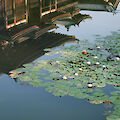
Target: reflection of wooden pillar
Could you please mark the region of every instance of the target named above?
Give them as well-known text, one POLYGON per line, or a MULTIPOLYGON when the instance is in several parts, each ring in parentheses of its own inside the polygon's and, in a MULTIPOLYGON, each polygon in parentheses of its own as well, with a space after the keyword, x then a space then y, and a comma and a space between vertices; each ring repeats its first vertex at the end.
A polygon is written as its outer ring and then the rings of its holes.
POLYGON ((14 26, 16 23, 16 7, 15 0, 13 0, 13 5, 14 17, 14 26))
POLYGON ((28 21, 29 9, 28 0, 25 0, 26 13, 26 23, 28 23, 28 21))
POLYGON ((42 0, 40 0, 40 18, 42 18, 42 0))
POLYGON ((34 23, 39 23, 41 16, 41 7, 40 9, 41 4, 39 4, 43 1, 39 0, 35 0, 37 1, 31 0, 29 3, 29 0, 28 0, 29 4, 29 11, 28 18, 29 16, 28 20, 29 18, 29 23, 33 23, 36 24, 34 23))
POLYGON ((5 5, 4 2, 6 1, 0 0, 0 18, 4 17, 5 6, 3 5, 5 5))
POLYGON ((55 10, 57 10, 57 0, 55 0, 55 10))
POLYGON ((0 0, 0 30, 2 30, 6 28, 6 21, 5 8, 5 2, 7 1, 0 0))
POLYGON ((5 22, 6 26, 8 25, 7 12, 7 0, 4 1, 5 12, 4 12, 5 14, 4 18, 5 16, 5 20, 6 24, 5 22))
POLYGON ((51 11, 51 6, 52 8, 51 4, 51 0, 50 1, 50 13, 51 11))

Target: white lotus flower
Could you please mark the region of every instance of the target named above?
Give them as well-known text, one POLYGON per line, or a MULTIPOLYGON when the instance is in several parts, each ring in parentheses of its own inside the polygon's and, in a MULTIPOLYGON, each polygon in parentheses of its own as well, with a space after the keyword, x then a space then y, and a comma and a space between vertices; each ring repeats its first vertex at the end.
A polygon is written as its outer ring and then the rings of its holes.
POLYGON ((120 59, 119 57, 116 57, 116 60, 119 61, 120 59))
POLYGON ((56 61, 56 63, 60 63, 60 61, 56 61))
POLYGON ((96 59, 99 57, 95 56, 93 57, 96 59))
POLYGON ((100 49, 102 47, 98 46, 97 45, 97 49, 100 49))
POLYGON ((96 65, 99 65, 101 63, 97 62, 96 61, 96 65))
POLYGON ((78 73, 75 73, 75 76, 78 76, 78 73))
POLYGON ((67 77, 65 76, 62 77, 64 78, 62 79, 67 80, 67 77))
POLYGON ((101 67, 106 68, 106 66, 104 65, 101 67))
POLYGON ((88 86, 88 88, 92 88, 94 86, 90 83, 86 86, 88 86))
POLYGON ((81 71, 84 69, 80 68, 78 69, 81 71))
POLYGON ((91 63, 92 62, 88 61, 87 64, 90 65, 91 63))

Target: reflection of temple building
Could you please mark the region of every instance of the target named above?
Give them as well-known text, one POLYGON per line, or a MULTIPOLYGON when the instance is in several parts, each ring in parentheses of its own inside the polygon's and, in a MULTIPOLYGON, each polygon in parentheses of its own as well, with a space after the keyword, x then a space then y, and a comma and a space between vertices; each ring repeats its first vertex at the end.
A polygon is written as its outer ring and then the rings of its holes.
POLYGON ((57 28, 56 24, 60 24, 65 26, 68 30, 71 25, 79 25, 80 22, 89 18, 91 18, 90 15, 82 14, 80 14, 80 10, 93 10, 98 11, 96 10, 109 11, 116 10, 117 7, 119 2, 118 0, 111 0, 107 1, 101 0, 0 0, 0 57, 1 55, 0 64, 0 72, 2 72, 6 73, 13 69, 20 67, 22 64, 30 62, 35 59, 44 54, 46 52, 42 49, 48 48, 51 48, 64 43, 65 42, 71 40, 75 40, 75 39, 69 36, 58 34, 53 33, 49 33, 48 30, 55 28, 57 28), (9 66, 9 70, 7 67, 4 66, 9 66))
MULTIPOLYGON (((119 2, 118 0, 92 0, 1 0, 0 3, 0 29, 0 36, 2 36, 3 40, 8 40, 12 39, 12 42, 17 41, 22 41, 27 40, 31 38, 31 36, 34 40, 44 33, 53 28, 56 28, 56 24, 60 24, 65 26, 68 30, 71 25, 79 25, 80 22, 86 19, 91 18, 89 15, 83 14, 85 15, 80 14, 80 10, 98 10, 111 11, 116 9, 119 2)), ((8 43, 2 43, 3 45, 8 43)))
POLYGON ((80 14, 73 15, 72 17, 71 13, 69 17, 65 17, 57 19, 54 21, 52 22, 55 24, 59 24, 64 25, 67 29, 68 31, 71 26, 73 26, 78 25, 79 27, 80 22, 81 22, 87 19, 89 19, 93 18, 89 15, 83 14, 85 15, 83 15, 79 13, 80 14))
MULTIPOLYGON (((69 14, 71 12, 66 12, 66 9, 72 8, 73 7, 78 8, 81 10, 93 10, 108 11, 113 12, 117 8, 119 1, 120 0, 1 0, 0 3, 0 11, 2 11, 0 17, 1 19, 2 17, 1 21, 5 20, 4 26, 6 26, 6 28, 10 28, 17 25, 24 23, 28 23, 30 21, 37 22, 33 19, 35 18, 37 19, 38 17, 38 21, 48 14, 54 13, 54 15, 56 15, 58 19, 60 14, 61 16, 59 17, 63 17, 69 14)), ((80 11, 75 11, 78 12, 80 11)), ((48 18, 49 19, 50 15, 48 18)))
POLYGON ((12 27, 16 25, 18 25, 22 23, 26 23, 28 18, 26 17, 28 17, 27 8, 27 0, 23 1, 25 0, 5 0, 4 5, 5 7, 4 11, 5 9, 5 14, 6 24, 6 28, 8 28, 12 27))
MULTIPOLYGON (((66 17, 70 17, 70 13, 68 12, 65 13, 60 10, 63 10, 63 5, 65 5, 65 9, 75 5, 70 3, 69 1, 69 5, 68 7, 66 2, 66 4, 62 4, 64 0, 61 0, 60 4, 61 5, 56 7, 54 6, 45 5, 45 3, 42 3, 42 11, 40 14, 40 6, 41 4, 34 0, 34 2, 30 3, 29 1, 29 6, 27 6, 28 2, 24 4, 23 0, 17 3, 16 1, 15 3, 11 0, 13 4, 15 4, 15 9, 11 8, 10 6, 3 10, 2 13, 4 13, 2 18, 6 18, 2 20, 5 21, 3 29, 0 30, 0 37, 2 37, 1 41, 2 40, 3 40, 0 44, 0 57, 1 55, 0 64, 0 72, 7 73, 12 70, 22 66, 24 64, 32 61, 37 58, 46 53, 44 50, 46 48, 50 48, 63 44, 68 41, 75 41, 76 39, 66 35, 57 34, 52 32, 50 33, 49 34, 48 30, 58 27, 54 24, 51 23, 56 20, 62 18, 60 17, 63 17, 58 15, 62 15, 66 17), (55 9, 59 9, 60 13, 61 14, 57 15, 58 11, 55 11, 55 9), (22 6, 22 9, 18 7, 22 6), (46 7, 44 6, 48 6, 48 8, 46 7), (53 21, 50 20, 54 19, 53 20, 53 21)), ((5 4, 11 4, 9 0, 8 1, 9 2, 5 4)), ((73 14, 78 14, 78 12, 77 12, 73 14)), ((14 5, 10 5, 13 7, 14 7, 14 5)), ((0 26, 2 25, 1 23, 0 26)))
POLYGON ((61 45, 65 44, 64 43, 72 41, 72 42, 76 42, 76 39, 71 36, 64 35, 56 33, 50 32, 49 34, 48 32, 43 34, 38 38, 40 39, 37 39, 33 40, 32 38, 27 41, 22 42, 21 44, 17 43, 12 47, 10 46, 5 49, 6 50, 0 51, 0 73, 8 73, 10 71, 20 67, 24 64, 27 63, 31 62, 36 59, 45 54, 47 52, 43 50, 46 48, 50 48, 55 47, 61 45))
POLYGON ((18 25, 22 23, 28 23, 28 17, 31 18, 31 16, 35 15, 40 18, 41 18, 45 15, 53 12, 63 10, 61 9, 67 8, 73 6, 78 3, 71 1, 73 0, 48 0, 50 1, 42 0, 2 0, 2 4, 1 5, 3 9, 4 15, 4 20, 6 20, 6 23, 5 24, 7 29, 12 27, 16 25, 18 25))
MULTIPOLYGON (((19 0, 21 1, 13 0, 6 0, 6 2, 2 2, 2 10, 3 16, 1 17, 5 24, 1 23, 0 26, 3 26, 1 30, 0 29, 0 33, 2 36, 2 38, 4 33, 5 39, 1 39, 7 41, 13 39, 10 42, 19 41, 17 42, 22 41, 30 39, 32 37, 33 39, 37 39, 38 37, 46 32, 51 29, 56 28, 56 25, 54 25, 58 22, 61 24, 60 22, 68 28, 72 25, 78 24, 87 16, 86 18, 90 15, 82 15, 79 13, 79 9, 75 8, 76 5, 78 5, 78 2, 71 0, 52 0, 45 2, 45 0, 41 0, 40 2, 37 0, 19 0), (65 20, 66 22, 68 24, 65 24, 65 20)), ((1 44, 5 46, 8 42, 5 42, 1 44)))
POLYGON ((78 0, 80 4, 77 5, 77 7, 78 7, 82 10, 86 10, 99 11, 103 11, 114 12, 116 9, 118 5, 119 1, 120 0, 78 0))

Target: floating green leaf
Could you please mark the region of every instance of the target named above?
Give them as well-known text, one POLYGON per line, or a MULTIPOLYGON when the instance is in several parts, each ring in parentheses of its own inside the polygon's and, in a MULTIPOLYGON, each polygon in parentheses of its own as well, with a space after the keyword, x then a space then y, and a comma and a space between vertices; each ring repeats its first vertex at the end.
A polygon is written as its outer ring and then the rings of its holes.
POLYGON ((87 99, 90 103, 95 104, 99 104, 104 103, 111 104, 111 103, 115 105, 113 113, 109 116, 108 115, 107 120, 119 120, 120 118, 120 85, 120 62, 118 58, 120 57, 120 33, 116 32, 112 32, 112 35, 101 38, 100 39, 101 35, 95 44, 89 43, 85 41, 80 41, 80 44, 76 46, 67 47, 63 47, 62 49, 58 51, 50 50, 46 49, 45 51, 51 51, 45 54, 48 55, 54 55, 59 54, 60 57, 54 59, 46 60, 40 60, 38 61, 34 64, 29 64, 25 65, 25 68, 21 68, 14 71, 13 72, 11 76, 19 77, 21 81, 29 81, 29 84, 35 87, 45 87, 46 90, 56 96, 63 96, 67 95, 82 99, 87 99), (115 87, 115 91, 108 95, 104 92, 103 88, 107 88, 107 85, 111 85, 115 87), (83 50, 86 50, 86 54, 83 54, 83 50), (27 72, 24 74, 20 75, 21 72, 27 72), (88 84, 92 85, 91 86, 90 88, 88 84))

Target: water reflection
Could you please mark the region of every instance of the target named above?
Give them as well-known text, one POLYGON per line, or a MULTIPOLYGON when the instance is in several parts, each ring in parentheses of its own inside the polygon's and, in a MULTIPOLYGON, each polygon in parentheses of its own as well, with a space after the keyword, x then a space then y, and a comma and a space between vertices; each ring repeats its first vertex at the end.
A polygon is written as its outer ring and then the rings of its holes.
POLYGON ((18 0, 20 1, 14 0, 1 0, 0 8, 1 14, 0 18, 2 22, 0 23, 1 27, 1 29, 5 28, 8 29, 20 24, 27 23, 31 24, 35 23, 39 25, 44 23, 45 24, 57 23, 55 22, 60 23, 64 25, 69 24, 80 24, 78 23, 87 17, 88 18, 90 18, 90 16, 88 15, 82 15, 80 14, 80 10, 88 10, 103 11, 114 12, 115 14, 115 11, 118 5, 119 1, 119 0, 78 0, 52 0, 48 1, 42 0, 18 0))
POLYGON ((71 37, 73 36, 70 36, 58 34, 51 32, 49 33, 47 32, 43 34, 38 38, 40 39, 30 39, 27 41, 25 41, 21 43, 22 39, 26 39, 22 37, 20 39, 19 37, 18 43, 15 43, 14 46, 11 45, 0 52, 0 74, 1 72, 3 73, 7 73, 12 70, 20 67, 23 67, 23 64, 31 62, 41 56, 45 54, 47 52, 43 50, 46 48, 50 48, 55 47, 61 45, 62 45, 66 42, 68 42, 72 41, 73 42, 77 40, 71 37))
MULTIPOLYGON (((4 73, 8 74, 10 71, 19 67, 24 67, 23 63, 24 64, 32 61, 46 53, 44 50, 46 48, 50 48, 64 44, 64 42, 71 40, 76 40, 70 36, 59 34, 53 32, 49 33, 48 30, 59 27, 56 24, 64 25, 69 31, 70 26, 79 25, 83 21, 87 19, 91 19, 91 14, 81 14, 81 10, 103 11, 116 13, 115 12, 118 4, 118 0, 110 0, 105 2, 104 0, 44 0, 5 0, 7 1, 0 0, 0 73, 4 73)), ((55 97, 51 96, 40 90, 36 89, 31 89, 22 87, 22 89, 18 86, 9 83, 9 86, 5 82, 5 85, 1 84, 1 95, 4 102, 1 102, 1 114, 2 119, 8 118, 17 119, 15 118, 21 119, 21 117, 28 119, 34 119, 34 118, 38 119, 42 118, 45 120, 49 118, 53 119, 61 119, 61 117, 68 119, 73 119, 73 118, 86 120, 91 119, 96 119, 103 120, 105 116, 102 116, 103 108, 99 105, 94 106, 87 103, 82 102, 79 105, 80 100, 70 97, 66 96, 66 102, 64 101, 58 105, 57 101, 55 97), (64 111, 62 116, 59 112, 64 111), (68 111, 68 105, 70 109, 68 111), (84 115, 86 112, 87 116, 84 115), (4 101, 4 97, 6 98, 4 101)), ((108 87, 108 91, 112 89, 108 87)), ((99 13, 99 17, 103 18, 103 16, 101 17, 99 13)), ((6 82, 5 77, 3 81, 6 82)), ((10 83, 12 81, 8 79, 10 83)), ((81 29, 81 25, 79 28, 81 29)))
POLYGON ((78 14, 80 10, 90 10, 115 12, 119 2, 119 0, 52 0, 48 1, 42 0, 18 0, 2 0, 1 3, 1 11, 2 9, 1 15, 5 21, 5 23, 4 23, 7 29, 19 24, 26 23, 36 22, 40 23, 42 21, 46 22, 52 19, 52 21, 55 21, 57 19, 63 19, 67 17, 69 18, 78 14), (70 9, 73 8, 75 9, 70 9), (71 17, 70 15, 71 13, 71 17), (42 19, 43 18, 45 19, 42 19))
POLYGON ((65 42, 71 40, 76 40, 69 36, 64 35, 60 34, 52 33, 47 32, 50 30, 58 27, 57 24, 64 25, 69 31, 70 26, 74 25, 78 25, 79 27, 80 22, 81 22, 87 19, 91 19, 91 15, 81 14, 80 11, 83 10, 91 10, 100 11, 115 12, 119 2, 119 0, 65 0, 49 0, 51 1, 41 0, 1 0, 0 3, 0 57, 0 72, 8 73, 11 70, 22 66, 22 64, 32 61, 45 53, 43 49, 48 48, 54 47, 64 43, 65 42))

